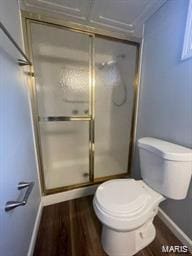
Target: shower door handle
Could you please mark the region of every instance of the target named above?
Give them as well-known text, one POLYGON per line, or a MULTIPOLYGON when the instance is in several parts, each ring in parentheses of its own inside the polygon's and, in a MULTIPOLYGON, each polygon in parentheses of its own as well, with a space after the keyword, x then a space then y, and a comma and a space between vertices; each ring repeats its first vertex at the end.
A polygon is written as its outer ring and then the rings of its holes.
POLYGON ((33 188, 34 184, 34 182, 19 182, 18 187, 17 185, 18 190, 23 190, 21 189, 27 188, 24 195, 22 200, 20 201, 10 201, 6 202, 5 209, 5 211, 9 211, 17 207, 26 205, 28 201, 29 196, 33 188))
POLYGON ((71 121, 89 121, 91 120, 91 116, 89 115, 85 116, 81 116, 75 115, 77 116, 52 116, 42 117, 38 117, 38 120, 41 122, 56 122, 71 121))

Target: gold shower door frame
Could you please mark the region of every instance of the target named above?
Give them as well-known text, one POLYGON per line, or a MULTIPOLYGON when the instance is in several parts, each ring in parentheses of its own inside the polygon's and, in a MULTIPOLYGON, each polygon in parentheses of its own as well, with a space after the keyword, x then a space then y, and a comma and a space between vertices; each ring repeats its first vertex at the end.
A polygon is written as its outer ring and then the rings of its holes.
POLYGON ((37 95, 35 81, 34 69, 33 65, 30 67, 28 83, 30 87, 31 104, 33 117, 33 122, 35 134, 35 140, 37 155, 42 191, 45 195, 64 191, 76 188, 88 186, 108 180, 108 179, 124 177, 130 174, 135 141, 135 135, 136 129, 135 129, 138 105, 139 79, 139 70, 140 48, 140 43, 131 41, 118 35, 112 34, 106 31, 95 30, 82 25, 66 22, 51 18, 40 16, 36 14, 24 11, 22 11, 22 21, 24 38, 25 48, 28 55, 33 64, 31 32, 31 23, 42 24, 49 26, 71 31, 87 35, 90 37, 89 50, 89 114, 86 116, 62 116, 56 117, 50 116, 43 118, 39 118, 39 114, 37 105, 37 95), (130 134, 130 138, 127 173, 107 176, 94 179, 94 162, 95 140, 95 51, 94 40, 96 36, 110 40, 114 40, 126 43, 130 45, 134 45, 137 49, 137 54, 135 74, 135 80, 133 85, 134 89, 134 96, 132 114, 132 121, 130 134), (49 121, 47 122, 56 121, 60 122, 71 121, 89 121, 89 180, 88 182, 61 187, 50 189, 46 189, 44 173, 43 168, 42 151, 40 139, 40 134, 39 121, 49 121))

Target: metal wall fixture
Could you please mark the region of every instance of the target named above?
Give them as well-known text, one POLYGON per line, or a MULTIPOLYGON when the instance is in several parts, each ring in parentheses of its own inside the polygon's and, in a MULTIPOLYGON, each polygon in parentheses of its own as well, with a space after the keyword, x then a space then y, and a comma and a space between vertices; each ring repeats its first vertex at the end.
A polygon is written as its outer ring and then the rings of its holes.
MULTIPOLYGON (((90 38, 89 57, 90 55, 89 64, 89 85, 89 112, 84 116, 77 115, 67 116, 46 116, 40 117, 38 111, 37 94, 34 76, 31 76, 30 87, 32 97, 32 106, 36 140, 36 144, 39 166, 42 189, 44 194, 50 194, 68 190, 80 187, 84 187, 102 182, 112 178, 124 177, 130 174, 132 158, 133 158, 133 151, 135 140, 135 127, 138 105, 137 107, 138 96, 139 78, 138 80, 139 72, 140 48, 140 43, 135 41, 131 41, 123 35, 122 36, 111 33, 107 31, 103 31, 81 26, 81 24, 76 24, 48 17, 42 15, 40 16, 34 13, 23 11, 22 16, 25 46, 30 59, 33 61, 31 33, 31 24, 33 23, 45 25, 77 32, 88 35, 90 38), (127 172, 105 177, 94 178, 94 162, 95 140, 95 52, 94 41, 95 37, 98 37, 114 41, 125 43, 136 47, 137 54, 136 58, 135 77, 133 86, 134 90, 134 97, 132 111, 132 120, 130 136, 128 163, 127 172), (46 188, 43 167, 42 154, 40 129, 39 126, 39 122, 62 122, 65 121, 89 121, 89 181, 83 183, 70 185, 62 187, 49 189, 46 188)), ((30 66, 32 75, 34 72, 34 67, 30 66)))
POLYGON ((24 60, 22 59, 17 59, 17 61, 20 66, 32 65, 31 61, 29 59, 19 46, 11 35, 6 28, 2 23, 1 21, 0 23, 0 27, 1 29, 7 37, 15 47, 22 56, 23 56, 24 60))
POLYGON ((26 188, 27 188, 24 195, 23 199, 19 201, 8 201, 5 206, 5 210, 6 212, 14 209, 15 208, 20 207, 18 206, 23 206, 27 204, 29 196, 33 188, 34 184, 34 182, 19 182, 18 186, 18 190, 22 190, 26 188))

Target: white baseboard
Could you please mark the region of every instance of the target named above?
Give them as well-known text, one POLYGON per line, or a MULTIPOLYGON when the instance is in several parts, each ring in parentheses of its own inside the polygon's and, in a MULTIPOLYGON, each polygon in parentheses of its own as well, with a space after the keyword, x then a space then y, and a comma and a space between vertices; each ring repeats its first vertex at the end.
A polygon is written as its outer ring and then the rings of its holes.
POLYGON ((169 216, 161 209, 159 207, 158 215, 159 217, 166 225, 172 232, 183 244, 184 245, 186 245, 191 253, 192 253, 192 240, 177 226, 175 222, 173 222, 169 216))
POLYGON ((45 206, 54 204, 69 200, 70 200, 82 197, 94 194, 98 186, 99 185, 94 185, 92 186, 80 188, 75 189, 64 192, 54 194, 45 196, 42 197, 42 205, 45 206))
POLYGON ((41 202, 40 202, 36 218, 33 231, 30 243, 28 252, 27 256, 33 256, 33 253, 35 245, 36 240, 39 227, 41 218, 42 212, 43 207, 41 202))

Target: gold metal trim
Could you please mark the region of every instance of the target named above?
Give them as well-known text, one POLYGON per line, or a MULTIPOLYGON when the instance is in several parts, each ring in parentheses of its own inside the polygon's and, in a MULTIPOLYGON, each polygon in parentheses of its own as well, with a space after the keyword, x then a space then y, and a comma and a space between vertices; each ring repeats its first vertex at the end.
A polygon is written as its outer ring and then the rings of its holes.
POLYGON ((88 36, 93 36, 93 34, 89 32, 83 31, 76 28, 73 28, 68 26, 60 25, 60 24, 56 22, 57 23, 52 23, 46 20, 38 19, 39 18, 35 19, 25 16, 25 17, 28 21, 29 19, 31 23, 43 25, 50 27, 51 27, 55 28, 54 27, 58 29, 62 29, 63 31, 63 29, 68 31, 75 32, 87 35, 88 36))
POLYGON ((90 49, 91 65, 91 102, 90 108, 91 106, 91 114, 92 118, 90 122, 90 161, 90 181, 93 182, 94 182, 94 164, 95 146, 95 54, 94 41, 95 37, 94 37, 92 38, 91 39, 90 49))
POLYGON ((81 24, 74 22, 68 21, 70 20, 60 19, 48 16, 44 14, 39 14, 32 12, 20 10, 23 17, 36 21, 40 21, 44 23, 55 25, 58 25, 62 27, 68 28, 71 30, 73 29, 79 32, 85 33, 97 36, 99 37, 100 36, 112 38, 112 39, 123 40, 127 42, 131 45, 138 45, 141 43, 141 39, 137 37, 130 36, 124 33, 112 32, 111 32, 107 30, 97 28, 86 25, 81 24))
POLYGON ((87 121, 91 120, 91 116, 49 116, 47 117, 40 117, 37 119, 41 122, 56 122, 71 121, 87 121))
POLYGON ((139 66, 141 55, 140 47, 138 45, 136 51, 136 56, 135 73, 135 77, 133 86, 134 88, 134 92, 132 116, 131 125, 131 129, 129 138, 130 138, 129 148, 128 161, 128 174, 131 174, 131 170, 132 166, 134 149, 135 145, 136 135, 136 131, 135 127, 136 125, 136 121, 138 109, 138 100, 139 84, 140 74, 139 70, 139 66))
MULTIPOLYGON (((36 98, 36 91, 34 75, 34 71, 33 62, 30 67, 30 71, 27 73, 29 74, 28 79, 29 88, 30 92, 31 104, 32 113, 33 121, 33 125, 35 140, 36 153, 37 157, 40 180, 42 193, 44 194, 46 189, 45 184, 45 179, 43 169, 42 151, 41 149, 39 128, 38 117, 38 112, 36 98)), ((22 25, 24 42, 25 50, 31 61, 33 60, 32 55, 31 36, 30 25, 28 20, 23 16, 22 17, 22 25)))
POLYGON ((98 183, 103 182, 108 180, 111 179, 124 178, 128 178, 128 174, 126 173, 119 173, 121 174, 110 175, 102 177, 95 178, 95 181, 93 182, 98 183))
POLYGON ((48 195, 61 192, 67 191, 78 188, 88 187, 90 186, 99 184, 106 181, 110 179, 124 178, 128 178, 127 173, 124 173, 115 175, 107 176, 101 178, 97 178, 93 181, 95 182, 90 182, 80 183, 72 185, 65 186, 51 189, 46 189, 45 194, 46 195, 48 195))
MULTIPOLYGON (((44 194, 48 194, 55 193, 72 189, 79 187, 83 187, 88 186, 102 182, 109 179, 121 177, 126 177, 130 173, 132 164, 133 152, 136 130, 135 132, 134 126, 136 122, 138 94, 139 82, 139 69, 140 53, 139 55, 140 44, 138 41, 136 42, 130 40, 126 37, 100 30, 98 31, 92 28, 85 29, 85 26, 81 26, 80 24, 72 24, 69 22, 61 21, 51 18, 35 14, 22 11, 22 20, 24 35, 24 40, 26 49, 31 60, 33 59, 32 54, 30 23, 34 23, 43 24, 72 31, 86 34, 90 36, 90 50, 91 54, 89 62, 89 68, 91 71, 89 77, 90 98, 89 105, 89 116, 73 116, 67 117, 63 116, 59 117, 38 117, 37 98, 34 78, 35 77, 31 76, 30 87, 32 97, 32 108, 34 123, 37 154, 40 172, 40 177, 42 188, 44 194), (134 86, 134 98, 133 103, 132 122, 130 139, 129 152, 128 172, 121 174, 94 179, 94 171, 95 131, 95 69, 94 65, 95 59, 95 49, 94 42, 95 36, 103 38, 110 40, 120 41, 128 44, 136 46, 137 50, 136 72, 134 86), (40 140, 39 121, 45 121, 89 121, 89 158, 90 162, 89 169, 89 174, 90 180, 89 182, 77 184, 69 186, 52 189, 46 189, 45 183, 45 179, 43 169, 42 152, 40 140), (53 119, 57 118, 57 120, 53 119)), ((29 74, 34 74, 34 70, 33 66, 31 66, 29 74)))
POLYGON ((89 46, 89 113, 91 116, 91 120, 89 122, 89 181, 91 182, 93 181, 91 176, 92 164, 92 147, 91 132, 91 128, 92 112, 92 106, 91 102, 92 98, 92 62, 91 51, 92 51, 91 47, 91 43, 92 37, 90 37, 89 46))

